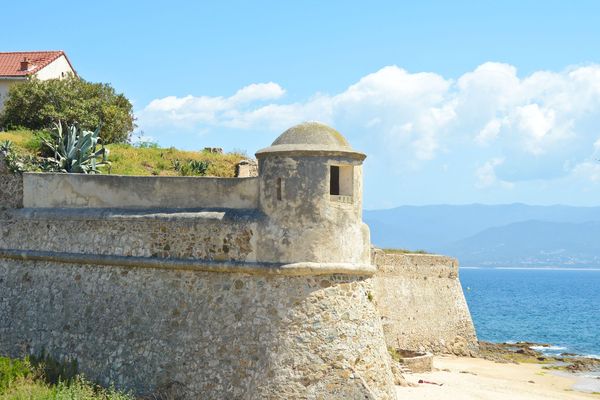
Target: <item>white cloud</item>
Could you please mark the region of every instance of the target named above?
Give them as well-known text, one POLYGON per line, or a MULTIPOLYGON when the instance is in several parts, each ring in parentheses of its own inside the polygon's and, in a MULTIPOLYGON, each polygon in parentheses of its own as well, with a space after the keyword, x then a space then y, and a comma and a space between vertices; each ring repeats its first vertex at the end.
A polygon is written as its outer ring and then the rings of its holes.
POLYGON ((483 165, 476 169, 475 174, 477 179, 476 183, 476 187, 482 189, 486 188, 491 187, 498 184, 502 187, 507 188, 511 188, 514 186, 509 182, 503 181, 498 179, 496 175, 496 168, 504 163, 504 158, 493 158, 493 159, 486 161, 483 165))
POLYGON ((475 138, 476 142, 483 145, 488 144, 498 137, 503 122, 500 120, 495 118, 490 120, 477 135, 475 138))
POLYGON ((477 67, 474 71, 466 73, 460 77, 454 87, 458 105, 466 117, 476 120, 483 119, 489 120, 500 113, 504 113, 522 100, 524 96, 522 85, 518 77, 516 68, 507 64, 488 62, 477 67))
POLYGON ((541 140, 550 130, 554 126, 555 113, 551 110, 541 110, 538 104, 531 104, 516 108, 516 112, 518 119, 519 128, 532 137, 537 140, 541 140))
POLYGON ((581 178, 585 180, 590 181, 594 183, 600 183, 600 162, 596 161, 596 162, 585 161, 576 165, 572 170, 572 175, 577 178, 581 178))
POLYGON ((265 100, 272 100, 280 98, 285 94, 285 90, 277 84, 272 82, 267 83, 251 84, 237 91, 229 100, 233 104, 242 104, 254 101, 265 100))
POLYGON ((572 67, 560 72, 539 71, 520 78, 515 67, 507 64, 487 62, 453 81, 438 74, 425 72, 411 73, 397 66, 388 66, 365 76, 340 93, 329 95, 319 94, 300 102, 290 103, 284 101, 285 89, 273 82, 247 85, 228 97, 191 96, 179 97, 170 96, 154 100, 138 113, 140 127, 150 134, 170 126, 182 128, 181 132, 216 131, 223 128, 279 133, 293 124, 306 120, 319 120, 334 125, 353 141, 363 143, 369 152, 386 161, 382 164, 393 165, 396 171, 411 171, 436 162, 453 165, 468 158, 471 178, 475 164, 480 166, 474 171, 480 188, 500 185, 508 189, 510 182, 564 177, 585 169, 593 178, 595 169, 583 164, 600 146, 600 65, 572 67))
POLYGON ((554 110, 540 108, 539 104, 528 104, 528 105, 516 107, 514 114, 514 122, 517 128, 523 135, 523 140, 528 151, 535 155, 543 153, 543 144, 547 136, 554 127, 555 123, 556 114, 554 110))
POLYGON ((269 100, 275 100, 285 95, 285 90, 274 82, 251 84, 238 90, 235 94, 229 97, 217 97, 201 96, 197 97, 189 95, 184 97, 169 96, 151 101, 145 108, 138 113, 140 124, 148 127, 169 125, 170 124, 191 128, 201 124, 217 126, 249 127, 240 123, 247 115, 258 111, 253 103, 269 100))

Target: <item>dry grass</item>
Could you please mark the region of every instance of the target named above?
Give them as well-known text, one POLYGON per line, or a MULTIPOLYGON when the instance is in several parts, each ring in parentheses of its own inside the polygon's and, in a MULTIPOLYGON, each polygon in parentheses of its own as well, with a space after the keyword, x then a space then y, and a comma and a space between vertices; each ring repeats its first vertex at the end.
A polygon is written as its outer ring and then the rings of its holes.
POLYGON ((43 146, 42 141, 42 137, 47 137, 50 135, 46 132, 42 131, 35 132, 27 130, 18 130, 14 131, 0 132, 0 143, 7 140, 12 142, 21 155, 37 155, 43 146))
POLYGON ((181 174, 175 168, 175 162, 186 163, 192 160, 209 162, 209 165, 205 176, 230 177, 235 177, 235 165, 247 156, 237 153, 218 154, 207 152, 197 152, 178 150, 174 148, 137 148, 130 145, 114 144, 106 146, 110 151, 109 161, 111 161, 110 173, 121 175, 147 175, 176 176, 181 174))

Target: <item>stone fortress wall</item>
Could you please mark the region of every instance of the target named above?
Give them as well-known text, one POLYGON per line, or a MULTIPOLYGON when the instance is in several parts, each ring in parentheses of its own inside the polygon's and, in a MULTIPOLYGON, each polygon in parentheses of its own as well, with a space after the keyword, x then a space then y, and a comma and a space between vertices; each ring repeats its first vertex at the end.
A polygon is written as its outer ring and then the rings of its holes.
MULTIPOLYGON (((417 257, 405 257, 401 263, 376 251, 371 261, 369 230, 362 220, 362 154, 352 150, 340 133, 318 123, 306 123, 286 131, 271 147, 257 152, 260 176, 239 179, 94 176, 55 174, 14 174, 0 169, 0 354, 14 356, 45 351, 57 359, 76 359, 81 371, 94 380, 143 394, 170 389, 188 398, 277 399, 292 398, 395 399, 388 345, 458 353, 457 337, 464 337, 471 350, 474 332, 458 280, 452 274, 430 287, 418 277, 430 274, 417 257), (414 315, 437 318, 435 323, 409 319, 414 315), (445 295, 436 296, 436 290, 446 284, 445 295), (421 309, 419 301, 432 302, 421 309)), ((444 270, 446 261, 428 270, 444 270)))
POLYGON ((23 206, 23 177, 19 174, 14 174, 10 172, 1 154, 0 155, 0 208, 18 208, 23 206))
POLYGON ((6 295, 0 303, 0 353, 16 357, 44 350, 58 359, 75 359, 81 371, 92 380, 145 394, 174 387, 187 398, 220 399, 288 399, 326 397, 340 399, 367 398, 393 398, 392 379, 379 318, 366 295, 374 290, 368 276, 341 274, 311 275, 293 275, 187 270, 166 264, 159 268, 99 264, 69 263, 48 257, 45 261, 5 258, 0 262, 1 289, 6 295))
POLYGON ((382 320, 384 333, 388 347, 418 351, 427 351, 438 354, 452 354, 464 356, 474 356, 478 351, 477 337, 458 277, 458 261, 450 257, 426 254, 397 254, 387 253, 376 249, 373 253, 373 264, 377 266, 377 272, 374 281, 377 308, 382 320))

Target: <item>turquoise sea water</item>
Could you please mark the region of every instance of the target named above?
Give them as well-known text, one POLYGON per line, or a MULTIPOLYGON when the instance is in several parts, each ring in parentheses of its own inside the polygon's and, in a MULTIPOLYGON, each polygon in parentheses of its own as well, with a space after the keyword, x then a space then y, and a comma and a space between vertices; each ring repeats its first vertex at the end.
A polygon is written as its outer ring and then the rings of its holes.
POLYGON ((552 344, 549 353, 559 353, 568 352, 600 358, 600 271, 545 270, 487 269, 460 269, 460 277, 467 302, 480 340, 496 342, 527 341, 552 344))

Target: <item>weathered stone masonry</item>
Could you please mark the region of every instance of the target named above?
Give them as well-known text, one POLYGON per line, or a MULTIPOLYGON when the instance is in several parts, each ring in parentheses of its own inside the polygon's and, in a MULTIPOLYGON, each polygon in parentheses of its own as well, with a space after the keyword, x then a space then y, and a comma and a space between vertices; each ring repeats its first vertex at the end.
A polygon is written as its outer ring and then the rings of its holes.
MULTIPOLYGON (((397 267, 392 274, 413 273, 409 264, 372 261, 368 228, 362 221, 362 154, 354 151, 339 133, 321 124, 308 123, 289 129, 268 148, 258 152, 259 177, 234 179, 94 176, 59 174, 14 174, 0 171, 0 354, 14 356, 45 351, 60 359, 76 359, 81 370, 91 379, 143 394, 170 387, 186 398, 230 399, 390 399, 395 398, 387 345, 419 346, 420 337, 428 340, 426 347, 434 350, 435 329, 444 326, 443 339, 467 334, 470 317, 458 302, 447 310, 463 312, 442 318, 437 325, 415 324, 406 329, 389 325, 407 323, 385 309, 392 289, 384 276, 397 267), (456 320, 467 319, 466 326, 453 336, 456 320)), ((403 292, 422 289, 422 285, 403 284, 403 292)), ((459 300, 460 284, 447 288, 459 300)), ((431 308, 446 307, 440 297, 431 308)))
POLYGON ((23 180, 21 174, 14 174, 9 171, 5 161, 4 156, 0 153, 0 208, 4 207, 7 208, 18 208, 23 206, 23 180))
POLYGON ((378 315, 366 297, 373 284, 363 276, 332 275, 318 276, 278 276, 73 264, 41 261, 24 263, 18 260, 4 260, 0 265, 3 290, 10 290, 8 298, 0 303, 0 320, 12 322, 0 325, 0 347, 3 353, 15 356, 44 349, 57 356, 77 359, 80 367, 86 375, 105 384, 115 383, 119 387, 132 388, 139 393, 147 393, 176 382, 184 387, 190 398, 279 398, 314 398, 327 392, 334 398, 356 398, 345 394, 373 391, 380 398, 390 398, 388 367, 378 315))
POLYGON ((377 249, 373 253, 373 261, 378 270, 374 280, 377 308, 381 317, 387 345, 394 348, 471 356, 477 354, 478 346, 474 328, 458 277, 458 260, 446 256, 415 254, 387 254, 377 249))

